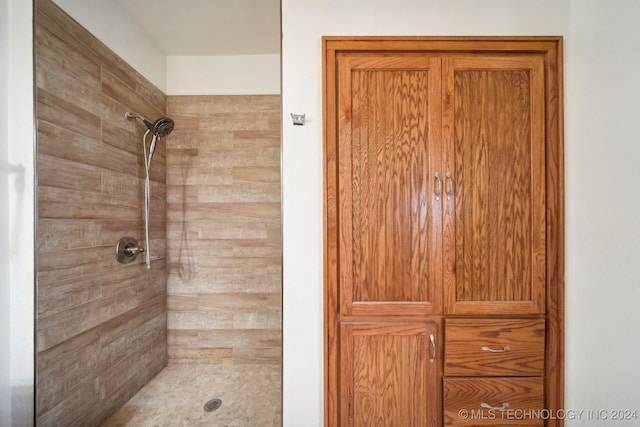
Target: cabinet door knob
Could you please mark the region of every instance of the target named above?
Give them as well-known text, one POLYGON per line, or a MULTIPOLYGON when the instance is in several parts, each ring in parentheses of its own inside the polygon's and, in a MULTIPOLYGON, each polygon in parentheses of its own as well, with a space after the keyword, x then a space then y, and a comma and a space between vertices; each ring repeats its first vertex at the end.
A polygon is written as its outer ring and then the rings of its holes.
POLYGON ((509 346, 505 346, 501 349, 493 349, 487 346, 482 346, 481 349, 483 351, 495 353, 502 353, 507 352, 511 349, 510 348, 509 346))
POLYGON ((436 347, 435 338, 433 334, 430 334, 429 338, 431 346, 431 350, 429 360, 430 363, 434 363, 436 356, 436 347))
POLYGON ((435 196, 435 200, 439 202, 442 192, 442 181, 439 172, 436 172, 435 175, 436 183, 435 196))

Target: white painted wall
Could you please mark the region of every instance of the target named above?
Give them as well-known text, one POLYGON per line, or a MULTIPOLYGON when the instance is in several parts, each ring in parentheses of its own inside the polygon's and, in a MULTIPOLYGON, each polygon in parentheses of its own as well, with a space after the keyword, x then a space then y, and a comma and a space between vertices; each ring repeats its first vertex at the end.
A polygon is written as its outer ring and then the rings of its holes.
MULTIPOLYGON (((8 0, 0 0, 0 200, 8 200, 9 196, 8 137, 8 112, 9 108, 8 99, 9 82, 8 78, 9 56, 9 46, 8 42, 9 32, 9 7, 8 0)), ((9 237, 9 215, 8 204, 4 204, 0 212, 0 348, 10 349, 11 336, 10 319, 9 256, 10 252, 9 237)), ((11 415, 11 380, 10 351, 0 351, 0 425, 10 425, 11 415)))
POLYGON ((0 359, 0 392, 0 425, 28 426, 33 424, 34 336, 34 158, 32 31, 32 3, 21 0, 0 0, 0 7, 3 17, 0 31, 5 42, 0 45, 0 143, 0 201, 0 291, 0 323, 0 347, 3 355, 0 359), (7 361, 10 372, 7 376, 7 361))
POLYGON ((166 92, 167 75, 166 70, 166 57, 164 53, 151 39, 147 34, 123 8, 118 2, 111 0, 52 0, 61 8, 105 44, 119 56, 162 91, 166 92))
POLYGON ((566 405, 573 408, 606 410, 607 420, 583 420, 570 425, 640 425, 640 308, 640 166, 640 142, 638 126, 640 114, 640 34, 636 28, 640 19, 640 2, 632 0, 571 0, 571 30, 567 45, 566 83, 567 249, 567 358, 566 405), (638 419, 627 421, 612 420, 611 408, 637 410, 638 419))
POLYGON ((280 54, 267 55, 208 56, 167 56, 167 95, 244 95, 267 94, 280 94, 280 54))

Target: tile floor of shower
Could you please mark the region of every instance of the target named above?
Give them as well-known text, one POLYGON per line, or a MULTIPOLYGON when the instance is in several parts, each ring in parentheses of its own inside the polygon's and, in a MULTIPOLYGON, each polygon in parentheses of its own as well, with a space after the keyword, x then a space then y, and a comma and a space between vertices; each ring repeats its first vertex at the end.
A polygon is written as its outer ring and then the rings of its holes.
POLYGON ((100 427, 114 427, 127 426, 136 427, 169 426, 262 427, 281 426, 281 366, 271 364, 239 365, 170 364, 146 385, 117 412, 103 423, 100 427), (218 409, 210 412, 205 411, 205 404, 212 399, 219 399, 223 402, 218 409))

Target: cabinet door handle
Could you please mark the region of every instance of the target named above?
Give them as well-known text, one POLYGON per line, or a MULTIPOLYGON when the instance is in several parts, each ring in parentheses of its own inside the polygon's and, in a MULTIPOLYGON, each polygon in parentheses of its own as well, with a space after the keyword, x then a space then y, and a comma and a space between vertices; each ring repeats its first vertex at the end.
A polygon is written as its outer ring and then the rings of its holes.
POLYGON ((442 193, 442 181, 439 172, 436 172, 435 175, 436 182, 435 199, 437 201, 439 201, 442 193))
POLYGON ((484 402, 483 402, 479 405, 483 408, 495 410, 499 410, 501 411, 505 410, 509 407, 509 403, 508 402, 504 402, 501 406, 497 407, 484 402))
POLYGON ((510 348, 509 346, 505 346, 501 349, 493 349, 487 346, 482 346, 481 349, 483 351, 495 353, 502 353, 507 352, 511 349, 510 348))
POLYGON ((430 334, 429 338, 431 346, 431 350, 429 360, 430 363, 434 363, 436 356, 436 347, 435 338, 433 334, 430 334))
POLYGON ((447 189, 446 196, 447 200, 450 200, 453 194, 453 182, 452 177, 450 172, 448 172, 446 173, 447 185, 447 189))

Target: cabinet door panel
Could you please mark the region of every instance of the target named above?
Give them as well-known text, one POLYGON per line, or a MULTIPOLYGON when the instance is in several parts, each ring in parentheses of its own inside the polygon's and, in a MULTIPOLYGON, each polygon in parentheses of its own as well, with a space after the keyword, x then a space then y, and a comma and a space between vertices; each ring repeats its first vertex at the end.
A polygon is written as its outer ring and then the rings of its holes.
POLYGON ((339 141, 338 154, 340 289, 340 305, 342 314, 431 314, 440 312, 441 300, 438 292, 442 269, 439 256, 441 209, 440 203, 434 203, 434 177, 441 165, 440 142, 440 60, 425 56, 392 56, 371 54, 363 57, 350 55, 338 58, 339 111, 338 124, 339 141))
POLYGON ((341 328, 341 355, 340 359, 341 371, 340 425, 344 427, 357 426, 406 426, 423 427, 437 425, 439 409, 437 405, 438 399, 437 365, 430 337, 437 343, 437 325, 430 323, 395 324, 391 323, 376 324, 372 323, 342 323, 341 328))
POLYGON ((544 313, 545 265, 544 80, 542 56, 525 56, 512 58, 479 56, 474 58, 448 58, 443 65, 445 91, 444 126, 449 128, 446 164, 451 175, 446 186, 447 191, 445 214, 445 312, 453 314, 518 313, 544 313))

